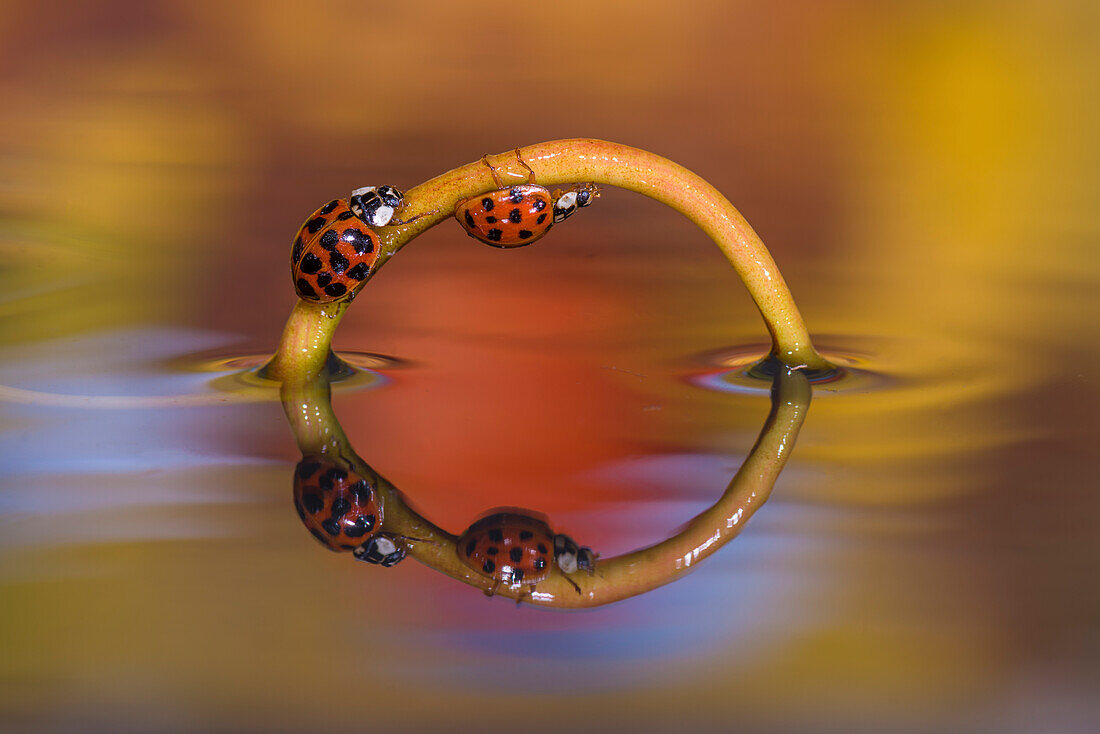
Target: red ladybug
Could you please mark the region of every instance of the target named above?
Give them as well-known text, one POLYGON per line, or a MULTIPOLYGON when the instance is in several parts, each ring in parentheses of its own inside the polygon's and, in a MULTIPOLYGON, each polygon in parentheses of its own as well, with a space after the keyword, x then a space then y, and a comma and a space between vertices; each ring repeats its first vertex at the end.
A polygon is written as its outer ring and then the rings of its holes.
POLYGON ((362 546, 379 533, 384 517, 378 495, 368 480, 336 460, 326 455, 306 455, 297 466, 294 477, 294 502, 303 524, 323 545, 334 551, 350 551, 362 546))
POLYGON ((596 187, 589 184, 575 186, 564 192, 559 190, 551 194, 549 190, 536 184, 529 183, 504 188, 460 201, 456 206, 455 217, 470 236, 494 247, 511 248, 530 244, 545 235, 555 223, 568 218, 580 207, 587 207, 598 194, 596 187))
POLYGON ((367 223, 357 217, 345 199, 332 200, 315 212, 303 225, 295 239, 291 258, 292 276, 298 296, 303 300, 325 303, 351 299, 359 285, 371 275, 380 253, 380 242, 378 236, 367 223))
POLYGON ((554 534, 546 523, 534 517, 513 512, 493 514, 478 520, 465 531, 456 543, 458 556, 466 565, 487 576, 495 582, 485 593, 491 596, 502 583, 510 587, 525 586, 532 587, 549 576, 553 560, 554 534))

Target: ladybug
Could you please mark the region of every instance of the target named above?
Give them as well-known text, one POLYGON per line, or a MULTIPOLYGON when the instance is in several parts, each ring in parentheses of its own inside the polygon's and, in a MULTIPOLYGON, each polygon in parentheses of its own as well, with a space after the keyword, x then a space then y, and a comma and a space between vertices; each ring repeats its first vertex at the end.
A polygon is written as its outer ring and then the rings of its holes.
MULTIPOLYGON (((525 585, 529 591, 550 575, 552 565, 556 564, 564 574, 572 574, 579 569, 592 573, 595 568, 596 555, 587 547, 581 548, 568 536, 554 533, 544 520, 516 511, 491 514, 477 521, 466 530, 455 543, 459 559, 466 565, 492 579, 493 585, 485 591, 491 597, 502 584, 512 588, 525 585)), ((579 594, 581 589, 566 575, 567 579, 579 594)))
POLYGON ((294 502, 303 524, 326 547, 336 552, 349 551, 361 547, 379 534, 383 518, 383 511, 378 494, 368 480, 329 456, 323 455, 306 455, 297 466, 294 475, 294 502))
POLYGON ((455 217, 470 236, 494 247, 511 248, 527 245, 544 236, 556 222, 564 221, 581 207, 587 207, 598 194, 596 187, 590 184, 578 185, 564 192, 557 190, 552 194, 547 188, 531 183, 503 188, 460 201, 455 207, 455 217))
POLYGON ((386 185, 379 187, 365 187, 354 190, 348 201, 351 211, 362 220, 373 227, 381 227, 389 224, 396 209, 400 207, 403 202, 404 194, 392 186, 386 185))
MULTIPOLYGON (((325 303, 351 299, 359 285, 371 275, 380 253, 380 240, 367 221, 358 217, 348 200, 337 199, 329 202, 312 214, 301 227, 294 242, 291 259, 292 275, 298 296, 303 300, 325 303)), ((376 219, 384 218, 387 223, 393 211, 383 217, 382 206, 371 210, 370 215, 376 219)), ((359 212, 368 212, 361 206, 359 212)), ((395 191, 392 187, 380 187, 395 191)))

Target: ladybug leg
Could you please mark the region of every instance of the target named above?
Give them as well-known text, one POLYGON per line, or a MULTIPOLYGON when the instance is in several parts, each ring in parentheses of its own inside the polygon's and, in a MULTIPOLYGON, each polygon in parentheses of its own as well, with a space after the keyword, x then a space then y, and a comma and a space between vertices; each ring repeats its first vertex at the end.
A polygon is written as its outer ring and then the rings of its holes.
POLYGON ((531 184, 537 183, 535 173, 527 163, 523 159, 520 154, 520 150, 517 148, 514 152, 518 163, 528 171, 528 179, 526 183, 531 184))
POLYGON ((488 597, 494 596, 497 591, 502 584, 502 580, 498 579, 492 584, 492 586, 484 590, 485 595, 488 597))
POLYGON ((563 576, 573 587, 578 595, 582 594, 579 586, 569 575, 563 574, 563 576))
POLYGON ((505 187, 500 177, 497 172, 498 169, 489 161, 489 154, 485 154, 481 160, 489 169, 498 189, 505 187))
POLYGON ((532 596, 532 592, 535 587, 533 586, 524 586, 521 591, 517 596, 515 600, 518 607, 525 599, 526 599, 532 596))

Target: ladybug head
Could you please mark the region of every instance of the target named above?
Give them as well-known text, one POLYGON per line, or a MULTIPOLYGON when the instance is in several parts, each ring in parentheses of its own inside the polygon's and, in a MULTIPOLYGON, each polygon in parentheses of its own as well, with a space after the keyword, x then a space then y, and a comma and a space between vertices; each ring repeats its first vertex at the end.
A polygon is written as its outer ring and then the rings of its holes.
POLYGON ((576 193, 576 203, 577 207, 582 208, 589 206, 595 199, 599 197, 599 191, 593 184, 584 184, 576 193))
POLYGON ((589 206, 598 196, 598 190, 594 185, 584 184, 573 187, 563 193, 559 191, 554 192, 555 200, 553 209, 555 223, 563 221, 574 214, 578 209, 589 206))
POLYGON ((383 227, 390 223, 396 209, 400 207, 403 202, 403 193, 392 186, 384 185, 379 187, 370 186, 357 189, 353 191, 348 201, 349 207, 357 217, 372 227, 383 227))
POLYGON ((554 559, 562 573, 570 574, 583 569, 590 574, 594 572, 597 555, 589 547, 579 547, 577 543, 565 534, 557 534, 554 539, 554 559))
POLYGON ((353 554, 356 559, 385 567, 392 567, 404 559, 407 555, 407 545, 396 537, 386 534, 379 534, 354 550, 353 554))

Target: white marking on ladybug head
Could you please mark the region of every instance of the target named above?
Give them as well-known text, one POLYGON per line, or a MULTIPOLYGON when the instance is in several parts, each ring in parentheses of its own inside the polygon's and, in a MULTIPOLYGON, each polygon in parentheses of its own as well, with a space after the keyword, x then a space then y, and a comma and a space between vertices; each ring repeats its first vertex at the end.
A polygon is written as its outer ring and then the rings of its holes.
POLYGON ((378 227, 386 226, 391 220, 394 213, 394 208, 383 205, 377 208, 368 218, 368 223, 373 226, 378 227))
POLYGON ((578 566, 576 554, 568 552, 557 555, 556 562, 562 572, 569 574, 576 572, 578 566))
POLYGON ((397 545, 389 538, 384 536, 380 536, 373 539, 374 547, 374 551, 382 556, 387 556, 397 551, 397 545))
POLYGON ((369 186, 363 187, 353 190, 351 194, 352 197, 361 196, 370 192, 377 191, 377 187, 373 186, 369 186))
POLYGON ((563 208, 572 208, 576 206, 577 192, 573 191, 569 191, 561 196, 558 200, 556 206, 563 208))

